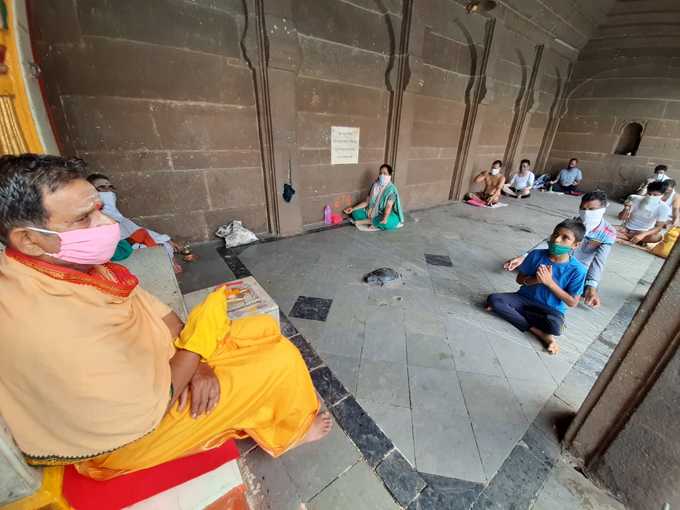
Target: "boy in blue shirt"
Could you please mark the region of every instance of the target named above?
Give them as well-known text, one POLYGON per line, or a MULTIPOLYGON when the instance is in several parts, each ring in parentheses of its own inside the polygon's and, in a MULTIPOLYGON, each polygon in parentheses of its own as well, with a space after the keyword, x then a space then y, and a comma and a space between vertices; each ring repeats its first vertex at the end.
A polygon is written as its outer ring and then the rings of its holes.
POLYGON ((541 340, 546 346, 549 353, 556 354, 560 351, 555 337, 561 335, 567 306, 576 307, 583 292, 588 268, 571 255, 585 236, 585 225, 579 219, 568 219, 557 225, 550 238, 548 249, 533 250, 527 256, 519 268, 519 273, 516 280, 521 287, 517 293, 500 293, 489 295, 487 302, 487 310, 494 312, 522 331, 529 331, 541 340))

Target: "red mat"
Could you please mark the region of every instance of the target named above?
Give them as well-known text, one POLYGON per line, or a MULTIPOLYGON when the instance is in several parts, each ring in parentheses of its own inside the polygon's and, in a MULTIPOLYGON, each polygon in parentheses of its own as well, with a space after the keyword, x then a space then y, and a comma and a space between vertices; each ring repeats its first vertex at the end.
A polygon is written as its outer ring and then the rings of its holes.
POLYGON ((79 474, 73 466, 67 466, 64 472, 63 495, 75 510, 118 510, 148 498, 213 470, 232 460, 239 458, 239 452, 234 441, 227 441, 224 446, 168 462, 164 464, 105 481, 96 481, 79 474))

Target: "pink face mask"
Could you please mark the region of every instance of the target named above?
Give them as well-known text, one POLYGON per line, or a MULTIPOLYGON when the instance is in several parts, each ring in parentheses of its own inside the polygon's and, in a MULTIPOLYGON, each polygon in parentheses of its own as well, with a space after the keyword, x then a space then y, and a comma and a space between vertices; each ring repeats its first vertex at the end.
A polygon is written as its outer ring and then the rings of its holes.
POLYGON ((56 235, 60 238, 61 244, 59 252, 55 254, 47 254, 53 257, 66 262, 87 265, 99 265, 110 261, 120 240, 120 228, 118 222, 113 224, 64 232, 57 232, 31 227, 29 229, 42 233, 56 235))

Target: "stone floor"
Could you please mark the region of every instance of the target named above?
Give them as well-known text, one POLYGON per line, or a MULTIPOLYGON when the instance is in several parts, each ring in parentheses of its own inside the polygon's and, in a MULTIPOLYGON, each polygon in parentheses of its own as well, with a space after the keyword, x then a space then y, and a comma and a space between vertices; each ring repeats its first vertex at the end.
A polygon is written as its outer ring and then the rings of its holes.
POLYGON ((560 356, 548 356, 540 344, 482 309, 485 296, 491 292, 515 290, 514 276, 501 271, 502 261, 527 249, 547 235, 558 221, 577 212, 578 199, 552 194, 538 194, 528 201, 512 202, 508 208, 485 210, 457 203, 410 214, 405 227, 396 232, 362 233, 349 226, 251 246, 232 254, 209 244, 195 249, 202 259, 187 269, 180 282, 189 309, 215 284, 251 273, 279 304, 288 333, 305 354, 315 383, 339 422, 331 436, 318 446, 303 447, 275 461, 244 443, 243 478, 250 481, 257 507, 278 509, 307 507, 324 509, 425 508, 468 508, 476 501, 480 508, 500 508, 514 490, 521 491, 514 508, 557 508, 550 501, 576 479, 558 455, 546 455, 546 450, 559 451, 554 434, 554 413, 576 411, 614 345, 596 341, 625 307, 628 321, 645 289, 640 280, 654 274, 661 262, 640 250, 617 246, 612 252, 601 288, 603 306, 596 311, 583 306, 570 310, 560 356), (386 265, 400 271, 403 281, 384 287, 368 287, 361 279, 365 273, 386 265), (518 473, 531 477, 533 483, 524 483, 518 473), (538 464, 527 467, 527 455, 538 464))

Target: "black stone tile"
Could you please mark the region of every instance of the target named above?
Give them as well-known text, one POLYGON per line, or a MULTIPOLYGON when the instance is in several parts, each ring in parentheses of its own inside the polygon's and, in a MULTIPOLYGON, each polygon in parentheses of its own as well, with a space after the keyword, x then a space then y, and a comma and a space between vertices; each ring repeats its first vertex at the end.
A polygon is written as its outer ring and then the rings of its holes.
POLYGON ((280 327, 282 335, 288 338, 290 338, 298 334, 299 332, 285 314, 279 310, 280 322, 280 327))
POLYGON ((325 321, 329 313, 333 299, 320 298, 304 296, 299 296, 292 309, 289 315, 291 317, 312 320, 325 321))
POLYGON ((409 505, 408 510, 437 510, 441 509, 454 510, 469 510, 479 496, 484 487, 482 484, 458 479, 445 477, 431 474, 421 473, 421 475, 425 480, 428 485, 418 498, 409 505))
POLYGON ((427 264, 436 266, 451 267, 453 266, 451 259, 448 255, 443 255, 425 254, 425 259, 427 264))
POLYGON ((309 370, 311 371, 323 365, 323 362, 303 336, 298 334, 289 338, 292 343, 298 348, 309 370))
POLYGON ((247 268, 241 261, 238 256, 231 251, 223 247, 219 247, 217 251, 222 257, 224 261, 229 267, 234 274, 236 278, 244 278, 252 275, 250 271, 247 268))
POLYGON ((540 460, 523 446, 516 446, 499 471, 482 493, 472 508, 476 510, 488 510, 526 509, 530 508, 538 492, 544 484, 552 469, 540 460))
POLYGON ((324 366, 312 371, 311 376, 313 382, 317 390, 326 403, 329 408, 334 405, 349 394, 345 387, 342 384, 332 373, 329 368, 324 366))
POLYGON ((206 243, 192 246, 192 252, 198 256, 198 260, 193 262, 181 262, 181 258, 177 257, 184 271, 177 276, 177 281, 183 294, 218 285, 236 279, 234 275, 218 252, 216 243, 206 243))
POLYGON ((561 456, 561 447, 556 438, 551 438, 546 435, 535 425, 531 425, 523 437, 522 441, 536 457, 549 467, 554 466, 561 456))
POLYGON ((352 440, 362 453, 368 464, 374 468, 379 464, 394 447, 393 443, 378 427, 373 420, 366 413, 356 401, 354 397, 350 396, 335 406, 330 408, 339 424, 352 440))
POLYGON ((383 482, 395 499, 403 506, 405 506, 412 502, 425 487, 427 483, 409 463, 398 450, 393 450, 378 466, 376 471, 383 481, 383 482))

